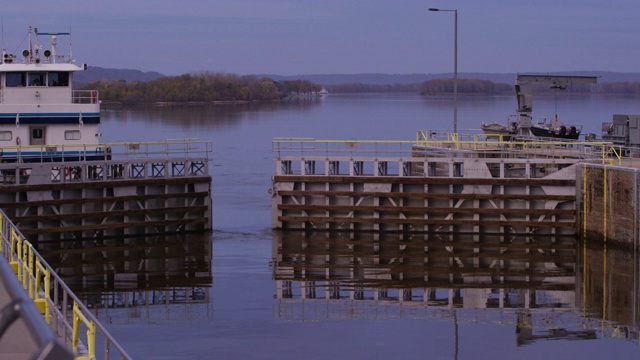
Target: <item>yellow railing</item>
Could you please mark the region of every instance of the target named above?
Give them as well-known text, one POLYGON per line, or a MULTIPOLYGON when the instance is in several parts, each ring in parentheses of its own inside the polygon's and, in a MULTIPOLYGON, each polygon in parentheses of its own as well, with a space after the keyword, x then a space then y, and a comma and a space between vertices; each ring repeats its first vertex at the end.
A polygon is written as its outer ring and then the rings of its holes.
POLYGON ((30 242, 24 238, 16 227, 6 216, 4 212, 0 210, 0 233, 2 237, 0 244, 0 252, 9 262, 23 287, 43 315, 46 321, 64 342, 70 346, 78 359, 96 359, 96 335, 99 331, 104 341, 104 358, 108 360, 112 345, 118 351, 120 359, 130 359, 130 357, 69 288, 41 256, 30 242), (81 329, 86 329, 86 336, 80 337, 81 329), (51 296, 52 288, 55 295, 51 296), (67 306, 71 302, 73 306, 67 306), (71 314, 67 311, 71 309, 71 314))
POLYGON ((405 158, 419 156, 423 157, 432 154, 440 158, 476 157, 532 159, 537 158, 552 158, 573 159, 577 161, 600 162, 604 164, 623 163, 625 149, 609 142, 595 141, 545 141, 533 139, 515 138, 506 139, 503 135, 470 134, 446 134, 429 131, 419 131, 415 140, 325 140, 309 138, 274 138, 272 142, 272 149, 277 158, 288 157, 297 157, 304 158, 316 156, 322 156, 331 159, 340 157, 405 158))
POLYGON ((96 321, 88 319, 80 308, 78 302, 74 302, 73 307, 73 324, 72 347, 76 353, 79 345, 80 339, 80 334, 81 322, 87 327, 86 338, 87 340, 88 356, 91 359, 95 359, 96 352, 95 348, 96 338, 95 340, 96 332, 96 321))

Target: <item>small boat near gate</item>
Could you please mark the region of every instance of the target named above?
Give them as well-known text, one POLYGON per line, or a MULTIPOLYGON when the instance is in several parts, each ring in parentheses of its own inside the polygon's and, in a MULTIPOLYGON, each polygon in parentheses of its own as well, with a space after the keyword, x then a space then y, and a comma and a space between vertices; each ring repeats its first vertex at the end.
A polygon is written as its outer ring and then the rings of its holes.
POLYGON ((488 123, 482 122, 481 125, 481 129, 485 135, 493 135, 507 137, 517 134, 518 127, 517 126, 517 121, 510 120, 505 123, 506 124, 501 124, 497 122, 492 123, 488 123))
POLYGON ((58 37, 71 35, 65 32, 40 32, 30 27, 27 47, 18 55, 9 53, 4 48, 0 60, 0 144, 1 162, 34 162, 67 160, 71 161, 81 159, 104 158, 105 148, 100 145, 100 103, 97 90, 73 90, 73 76, 75 72, 87 70, 87 64, 77 65, 71 55, 71 49, 68 56, 57 54, 58 37), (51 36, 50 48, 46 48, 39 41, 39 36, 51 36))
POLYGON ((546 123, 546 118, 539 119, 537 123, 531 125, 530 130, 533 135, 539 137, 576 140, 579 138, 582 129, 582 125, 565 125, 555 116, 550 123, 546 123))

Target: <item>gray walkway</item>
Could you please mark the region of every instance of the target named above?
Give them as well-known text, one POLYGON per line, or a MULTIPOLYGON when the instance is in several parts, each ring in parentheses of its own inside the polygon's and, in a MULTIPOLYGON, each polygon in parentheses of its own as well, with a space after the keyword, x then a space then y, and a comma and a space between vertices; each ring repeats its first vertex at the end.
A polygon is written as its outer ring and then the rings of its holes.
POLYGON ((41 354, 43 359, 63 359, 67 358, 72 359, 72 355, 68 349, 62 349, 58 348, 59 342, 55 344, 51 340, 53 333, 35 307, 22 287, 6 260, 0 255, 0 298, 0 329, 10 313, 10 309, 6 308, 12 301, 16 297, 16 293, 21 293, 22 299, 29 301, 21 312, 21 316, 16 319, 6 330, 0 337, 0 359, 4 360, 15 359, 31 359, 36 357, 34 355, 41 354), (34 331, 28 325, 25 320, 25 314, 30 315, 35 315, 36 322, 36 326, 39 330, 34 331), (40 336, 40 342, 45 345, 39 345, 37 336, 40 336), (41 346, 50 350, 42 351, 41 346))
MULTIPOLYGON (((29 359, 35 351, 37 351, 38 347, 35 341, 32 337, 23 319, 20 318, 13 322, 0 339, 0 358, 5 359, 29 359)), ((12 300, 8 293, 6 285, 3 280, 3 277, 0 277, 0 309, 4 309, 12 300)), ((0 259, 0 261, 5 261, 4 259, 0 259)))

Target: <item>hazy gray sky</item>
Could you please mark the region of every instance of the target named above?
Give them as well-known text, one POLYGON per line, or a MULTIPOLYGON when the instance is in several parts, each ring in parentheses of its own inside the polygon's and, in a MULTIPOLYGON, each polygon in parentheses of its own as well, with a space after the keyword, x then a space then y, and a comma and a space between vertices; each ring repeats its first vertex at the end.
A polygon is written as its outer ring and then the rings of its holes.
POLYGON ((428 12, 429 7, 458 10, 458 72, 541 72, 595 70, 637 72, 640 58, 640 4, 635 0, 598 1, 594 0, 340 0, 185 0, 35 1, 25 0, 4 3, 1 8, 3 47, 19 54, 28 26, 38 27, 40 31, 72 31, 73 55, 80 62, 95 66, 160 72, 169 75, 206 71, 242 74, 276 74, 285 75, 341 73, 440 73, 453 71, 454 17, 453 12, 428 12))

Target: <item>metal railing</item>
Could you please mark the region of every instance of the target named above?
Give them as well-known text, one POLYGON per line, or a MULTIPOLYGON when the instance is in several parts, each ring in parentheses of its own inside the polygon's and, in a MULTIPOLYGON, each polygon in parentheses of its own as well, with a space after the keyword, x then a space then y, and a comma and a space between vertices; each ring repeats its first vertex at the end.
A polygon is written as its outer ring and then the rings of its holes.
POLYGON ((97 352, 96 341, 102 339, 105 359, 109 359, 112 348, 116 351, 120 359, 132 359, 126 352, 48 264, 36 250, 32 244, 24 237, 2 210, 0 210, 0 251, 15 273, 23 287, 43 315, 45 320, 59 337, 63 341, 71 348, 76 356, 95 359, 97 352))
POLYGON ((188 139, 171 139, 154 142, 125 142, 82 144, 59 144, 37 145, 0 145, 0 162, 37 163, 50 162, 54 161, 59 162, 98 159, 108 160, 113 159, 153 159, 173 157, 196 158, 203 158, 208 159, 212 150, 210 141, 186 138, 188 139))
POLYGON ((72 103, 77 104, 99 104, 100 100, 99 99, 99 94, 97 90, 72 90, 72 103))
POLYGON ((169 177, 202 176, 208 175, 209 158, 212 151, 211 142, 194 139, 177 139, 158 142, 139 142, 71 145, 11 146, 3 147, 0 166, 0 185, 63 183, 67 182, 116 180, 169 177))
MULTIPOLYGON (((503 136, 478 134, 473 135, 447 134, 443 138, 440 133, 420 131, 416 139, 411 141, 383 140, 319 140, 311 138, 275 138, 272 142, 272 151, 279 160, 286 159, 290 160, 301 159, 311 160, 332 159, 374 158, 387 161, 392 161, 425 158, 453 159, 460 158, 523 159, 571 159, 585 162, 624 165, 625 154, 630 153, 623 148, 608 142, 584 141, 544 141, 533 139, 513 139, 507 140, 503 136)), ((637 164, 640 165, 640 157, 637 164)))
POLYGON ((78 109, 82 109, 85 111, 92 111, 99 112, 99 105, 100 101, 98 91, 92 90, 72 90, 69 92, 68 87, 46 86, 23 86, 19 87, 13 87, 9 94, 5 91, 0 91, 0 102, 8 104, 39 104, 44 106, 51 105, 69 104, 80 105, 95 105, 93 106, 80 106, 74 112, 78 113, 78 109))

